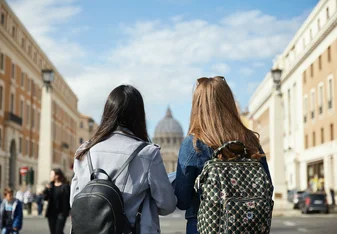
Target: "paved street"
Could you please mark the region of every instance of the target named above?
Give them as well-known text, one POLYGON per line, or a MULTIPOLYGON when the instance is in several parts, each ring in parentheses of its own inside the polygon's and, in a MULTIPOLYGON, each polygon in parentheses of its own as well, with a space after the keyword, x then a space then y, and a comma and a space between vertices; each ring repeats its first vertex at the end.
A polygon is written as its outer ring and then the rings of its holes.
MULTIPOLYGON (((271 233, 280 234, 286 233, 297 234, 307 233, 308 234, 335 234, 337 227, 337 214, 331 214, 327 215, 321 214, 312 214, 310 215, 302 215, 294 217, 277 217, 273 218, 273 222, 272 229, 271 233)), ((161 218, 161 228, 163 234, 181 234, 185 233, 185 221, 182 212, 177 212, 169 216, 161 218)), ((42 218, 33 217, 31 218, 26 218, 24 222, 24 229, 22 230, 22 234, 48 234, 48 230, 47 223, 46 219, 42 218)), ((69 230, 70 227, 68 223, 65 231, 69 230)))

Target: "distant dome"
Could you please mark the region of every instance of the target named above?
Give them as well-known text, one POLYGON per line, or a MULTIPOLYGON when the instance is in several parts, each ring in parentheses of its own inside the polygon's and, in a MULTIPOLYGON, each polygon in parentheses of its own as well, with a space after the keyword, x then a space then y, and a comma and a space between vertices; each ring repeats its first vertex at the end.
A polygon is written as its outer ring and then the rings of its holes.
POLYGON ((172 113, 169 107, 168 108, 165 117, 158 123, 155 129, 155 137, 158 136, 166 135, 171 134, 183 136, 183 131, 181 126, 178 121, 173 118, 172 113))

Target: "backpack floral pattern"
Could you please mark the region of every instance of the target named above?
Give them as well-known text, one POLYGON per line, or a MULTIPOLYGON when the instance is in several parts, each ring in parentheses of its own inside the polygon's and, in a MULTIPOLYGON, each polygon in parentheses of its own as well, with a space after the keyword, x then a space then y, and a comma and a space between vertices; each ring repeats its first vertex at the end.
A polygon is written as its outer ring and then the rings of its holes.
POLYGON ((215 234, 224 233, 232 234, 236 233, 253 234, 266 234, 270 232, 273 206, 272 194, 273 192, 273 187, 259 160, 245 158, 233 161, 222 161, 218 159, 213 159, 205 163, 204 169, 198 177, 195 184, 195 189, 201 191, 201 202, 198 214, 198 231, 202 234, 215 234))

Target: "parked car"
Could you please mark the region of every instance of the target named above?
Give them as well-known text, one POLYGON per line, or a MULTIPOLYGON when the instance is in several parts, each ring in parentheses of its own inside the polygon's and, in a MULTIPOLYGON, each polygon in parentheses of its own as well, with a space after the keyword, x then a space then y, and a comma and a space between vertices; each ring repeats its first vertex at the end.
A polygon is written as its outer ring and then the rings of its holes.
POLYGON ((300 203, 300 208, 303 214, 306 214, 312 212, 319 212, 327 214, 329 213, 329 206, 327 202, 327 198, 325 193, 305 193, 304 192, 302 201, 300 203))
POLYGON ((303 199, 303 197, 304 191, 296 191, 295 189, 293 197, 293 209, 299 209, 299 205, 303 199))

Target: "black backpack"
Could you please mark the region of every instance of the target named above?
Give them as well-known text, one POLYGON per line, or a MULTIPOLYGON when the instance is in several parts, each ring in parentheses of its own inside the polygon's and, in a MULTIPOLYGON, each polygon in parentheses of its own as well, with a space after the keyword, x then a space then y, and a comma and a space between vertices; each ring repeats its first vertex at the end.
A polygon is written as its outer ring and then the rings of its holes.
MULTIPOLYGON (((128 234, 140 234, 140 223, 141 213, 144 200, 141 204, 138 210, 134 227, 132 227, 127 218, 124 211, 124 201, 120 190, 115 184, 116 179, 141 150, 148 144, 143 142, 131 155, 117 172, 115 176, 111 179, 109 175, 104 170, 99 168, 95 169, 93 168, 91 160, 90 151, 88 153, 87 158, 90 171, 90 182, 85 186, 81 192, 74 197, 71 213, 72 223, 72 233, 77 234, 119 234, 123 233, 128 234), (98 178, 98 174, 104 174, 108 179, 102 179, 98 178)), ((124 188, 127 181, 126 179, 125 181, 124 188)))

